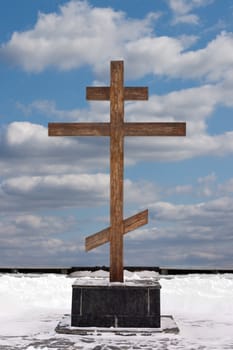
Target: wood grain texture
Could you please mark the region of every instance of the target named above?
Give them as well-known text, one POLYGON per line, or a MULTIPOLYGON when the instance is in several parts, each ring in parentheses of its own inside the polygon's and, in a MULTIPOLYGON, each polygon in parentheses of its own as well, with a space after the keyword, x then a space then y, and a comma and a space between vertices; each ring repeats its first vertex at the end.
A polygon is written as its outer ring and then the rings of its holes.
POLYGON ((146 87, 125 87, 124 90, 124 100, 148 100, 148 88, 146 87))
POLYGON ((128 218, 124 220, 124 233, 127 233, 136 229, 148 223, 148 209, 138 213, 135 215, 128 218))
MULTIPOLYGON (((110 100, 110 88, 108 87, 87 87, 86 90, 86 99, 89 100, 102 101, 106 100, 110 100)), ((124 95, 124 100, 148 100, 148 88, 146 87, 123 87, 124 95)))
POLYGON ((89 251, 98 247, 106 243, 110 242, 110 227, 107 228, 102 230, 85 238, 85 250, 88 251, 89 251))
POLYGON ((109 100, 110 98, 110 88, 108 87, 87 87, 86 90, 86 99, 89 100, 94 100, 98 101, 109 100))
POLYGON ((110 136, 110 127, 109 123, 49 123, 48 126, 48 135, 51 136, 110 136))
MULTIPOLYGON (((110 227, 107 228, 85 238, 85 247, 86 251, 89 251, 110 241, 110 227)), ((123 221, 124 229, 124 234, 128 234, 127 233, 136 229, 148 223, 148 210, 143 210, 145 211, 140 212, 135 215, 128 218, 123 221)))
POLYGON ((142 123, 138 122, 140 123, 125 123, 124 126, 124 136, 185 136, 186 134, 186 124, 181 122, 177 122, 171 123, 173 122, 166 122, 142 123))
MULTIPOLYGON (((175 123, 169 122, 164 122, 144 123, 138 122, 140 123, 126 123, 122 124, 123 132, 123 136, 186 136, 186 123, 179 122, 175 123)), ((110 136, 110 123, 48 123, 48 132, 49 136, 110 136)))
POLYGON ((110 234, 110 282, 123 282, 123 236, 124 232, 123 219, 123 176, 124 144, 123 128, 124 118, 124 93, 123 82, 124 78, 123 65, 123 61, 111 61, 111 75, 110 98, 110 137, 110 213, 110 227, 111 225, 110 234))

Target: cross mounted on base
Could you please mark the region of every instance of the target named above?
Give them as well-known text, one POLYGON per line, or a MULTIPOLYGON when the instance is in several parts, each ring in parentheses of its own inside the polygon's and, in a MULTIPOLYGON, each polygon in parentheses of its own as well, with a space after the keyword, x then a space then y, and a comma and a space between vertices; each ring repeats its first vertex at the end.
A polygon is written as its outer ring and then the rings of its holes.
POLYGON ((186 124, 173 122, 145 123, 124 122, 124 100, 148 100, 148 87, 124 87, 124 61, 111 61, 111 82, 110 87, 87 87, 86 94, 87 100, 96 100, 101 101, 106 100, 110 100, 110 123, 48 123, 49 136, 110 136, 110 227, 86 238, 86 250, 88 251, 110 241, 110 282, 123 282, 123 235, 139 227, 148 223, 148 210, 143 211, 131 217, 124 219, 123 208, 123 190, 124 156, 124 136, 186 136, 186 124))

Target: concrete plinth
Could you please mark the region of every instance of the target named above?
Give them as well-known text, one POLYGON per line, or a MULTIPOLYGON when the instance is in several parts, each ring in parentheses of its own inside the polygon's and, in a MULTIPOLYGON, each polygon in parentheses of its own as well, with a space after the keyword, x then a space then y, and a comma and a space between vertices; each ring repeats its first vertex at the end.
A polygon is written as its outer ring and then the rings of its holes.
POLYGON ((121 327, 146 328, 160 328, 160 285, 157 281, 152 284, 140 283, 135 284, 125 283, 110 283, 107 285, 79 285, 77 280, 73 285, 72 301, 71 324, 72 327, 113 327, 117 328, 121 327))

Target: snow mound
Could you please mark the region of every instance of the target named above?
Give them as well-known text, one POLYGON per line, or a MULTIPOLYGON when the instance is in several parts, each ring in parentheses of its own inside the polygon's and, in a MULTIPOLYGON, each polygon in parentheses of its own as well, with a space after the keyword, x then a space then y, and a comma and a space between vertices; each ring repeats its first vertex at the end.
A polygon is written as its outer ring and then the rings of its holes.
POLYGON ((144 271, 133 273, 125 271, 125 277, 127 281, 154 280, 158 279, 162 287, 161 292, 161 308, 162 314, 168 314, 173 316, 180 330, 180 335, 163 335, 151 337, 121 337, 109 334, 103 335, 95 335, 91 337, 56 334, 55 328, 65 313, 69 315, 71 308, 71 301, 72 285, 77 278, 83 283, 90 281, 94 283, 108 279, 108 273, 101 271, 91 273, 87 271, 72 276, 56 275, 26 275, 20 274, 14 275, 6 274, 0 275, 0 350, 21 350, 75 349, 93 350, 122 349, 183 349, 188 350, 195 349, 212 350, 233 349, 233 274, 213 275, 158 276, 155 272, 144 271))

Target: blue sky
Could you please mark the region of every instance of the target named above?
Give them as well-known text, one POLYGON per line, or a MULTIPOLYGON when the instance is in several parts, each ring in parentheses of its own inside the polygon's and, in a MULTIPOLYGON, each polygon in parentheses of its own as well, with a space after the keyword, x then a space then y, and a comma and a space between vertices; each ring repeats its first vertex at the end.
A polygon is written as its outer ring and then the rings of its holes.
POLYGON ((92 85, 109 85, 109 66, 111 60, 125 60, 125 84, 129 86, 149 86, 149 101, 127 102, 125 108, 125 120, 130 121, 187 121, 187 134, 185 138, 132 138, 125 140, 125 175, 124 212, 126 217, 149 208, 149 224, 125 236, 125 265, 195 266, 232 267, 233 225, 233 168, 232 164, 233 148, 233 1, 208 0, 80 1, 2 0, 0 6, 0 170, 0 266, 43 266, 108 265, 109 255, 108 244, 88 253, 84 249, 84 237, 109 226, 109 138, 49 138, 47 134, 47 122, 109 121, 109 102, 86 102, 85 87, 92 85))

